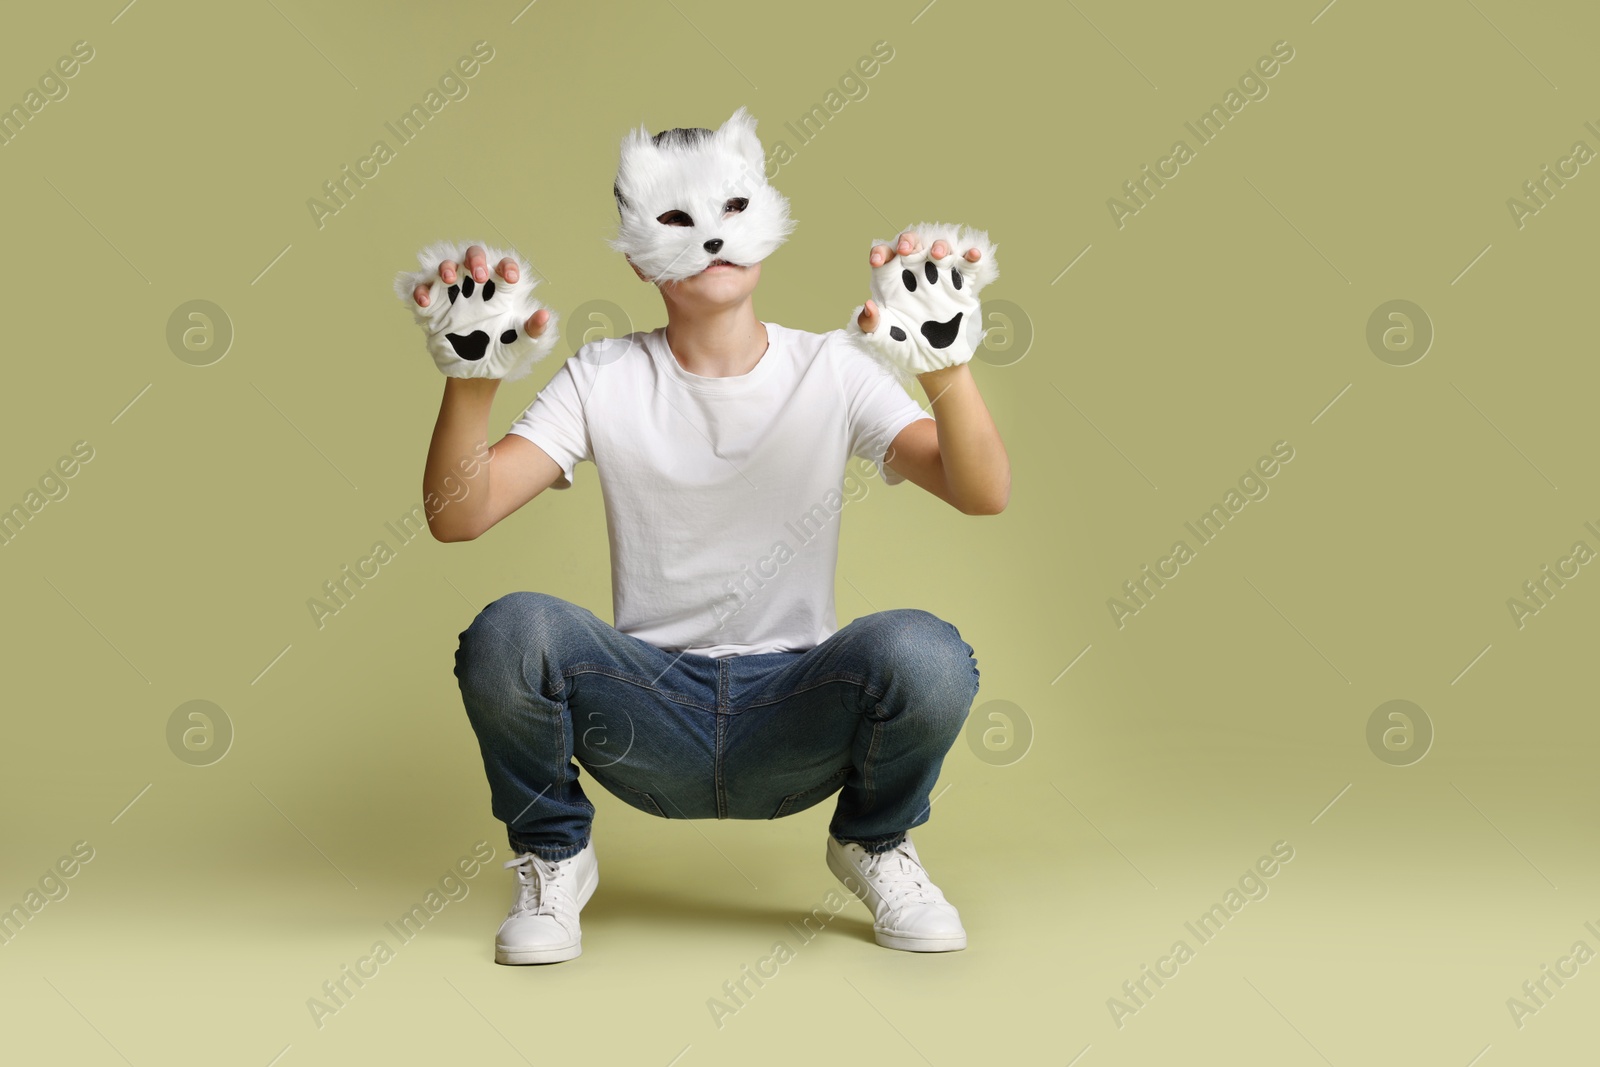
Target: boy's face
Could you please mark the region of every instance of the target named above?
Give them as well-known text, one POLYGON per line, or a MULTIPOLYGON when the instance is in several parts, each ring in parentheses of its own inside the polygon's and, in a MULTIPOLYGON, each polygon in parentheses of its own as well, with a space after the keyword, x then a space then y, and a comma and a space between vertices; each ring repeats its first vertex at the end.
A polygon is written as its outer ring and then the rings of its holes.
POLYGON ((712 292, 711 281, 722 287, 747 274, 713 267, 717 260, 740 267, 754 266, 781 245, 794 225, 788 213, 788 201, 767 182, 762 148, 754 132, 754 121, 742 107, 718 130, 677 128, 652 136, 642 127, 630 133, 623 141, 613 192, 619 214, 618 236, 609 243, 651 282, 693 282, 691 290, 712 292))
MULTIPOLYGON (((760 278, 761 262, 747 266, 724 264, 712 265, 684 279, 656 283, 665 301, 685 311, 708 311, 737 306, 750 298, 760 278)), ((646 281, 652 280, 630 259, 630 263, 639 279, 646 281)))

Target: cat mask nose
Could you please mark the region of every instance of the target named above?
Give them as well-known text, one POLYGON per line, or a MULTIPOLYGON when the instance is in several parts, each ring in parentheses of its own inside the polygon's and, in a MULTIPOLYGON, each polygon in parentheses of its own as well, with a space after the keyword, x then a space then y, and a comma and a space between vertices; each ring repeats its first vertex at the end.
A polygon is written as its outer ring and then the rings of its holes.
POLYGON ((706 251, 713 254, 719 251, 724 244, 723 239, 717 238, 706 240, 703 246, 706 251))

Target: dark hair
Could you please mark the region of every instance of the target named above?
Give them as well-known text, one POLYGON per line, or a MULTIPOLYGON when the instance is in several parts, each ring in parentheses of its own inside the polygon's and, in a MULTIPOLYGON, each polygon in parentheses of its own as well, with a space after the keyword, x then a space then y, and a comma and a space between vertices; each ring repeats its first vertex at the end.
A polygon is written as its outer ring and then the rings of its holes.
POLYGON ((714 131, 706 128, 674 128, 656 133, 651 139, 656 146, 667 145, 676 145, 693 146, 714 135, 714 131))
MULTIPOLYGON (((657 146, 675 146, 692 147, 713 136, 715 131, 707 128, 684 128, 680 127, 657 132, 652 137, 652 143, 657 146)), ((618 210, 620 215, 626 201, 614 181, 613 191, 618 210)))

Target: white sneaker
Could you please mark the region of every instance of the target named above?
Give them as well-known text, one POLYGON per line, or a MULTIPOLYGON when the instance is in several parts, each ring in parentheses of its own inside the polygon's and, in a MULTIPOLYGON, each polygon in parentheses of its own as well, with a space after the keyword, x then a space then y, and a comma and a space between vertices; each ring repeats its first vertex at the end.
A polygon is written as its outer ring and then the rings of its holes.
POLYGON ((873 855, 855 843, 842 843, 830 835, 827 847, 827 862, 831 871, 873 911, 875 940, 880 946, 910 951, 945 951, 965 949, 968 940, 956 908, 947 901, 925 871, 909 838, 894 849, 873 855))
POLYGON ((579 913, 598 886, 598 868, 592 838, 585 848, 567 859, 556 861, 545 860, 532 853, 521 853, 502 866, 515 870, 516 883, 511 910, 496 934, 495 962, 512 965, 550 963, 573 959, 582 953, 579 913))

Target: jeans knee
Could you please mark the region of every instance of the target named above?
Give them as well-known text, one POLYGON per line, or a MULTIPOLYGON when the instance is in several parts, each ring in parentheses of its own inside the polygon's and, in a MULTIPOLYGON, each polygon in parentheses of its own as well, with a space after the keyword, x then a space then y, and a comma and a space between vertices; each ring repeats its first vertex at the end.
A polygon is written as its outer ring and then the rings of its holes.
POLYGON ((531 683, 540 681, 532 675, 547 660, 554 660, 562 629, 575 605, 548 594, 531 591, 516 591, 502 596, 485 607, 459 637, 454 671, 464 691, 484 691, 502 689, 509 683, 520 681, 531 683))
POLYGON ((979 674, 972 647, 964 640, 954 625, 923 609, 896 609, 879 613, 877 651, 897 682, 906 685, 913 694, 911 704, 916 712, 947 724, 953 730, 958 730, 967 717, 978 689, 979 674))

